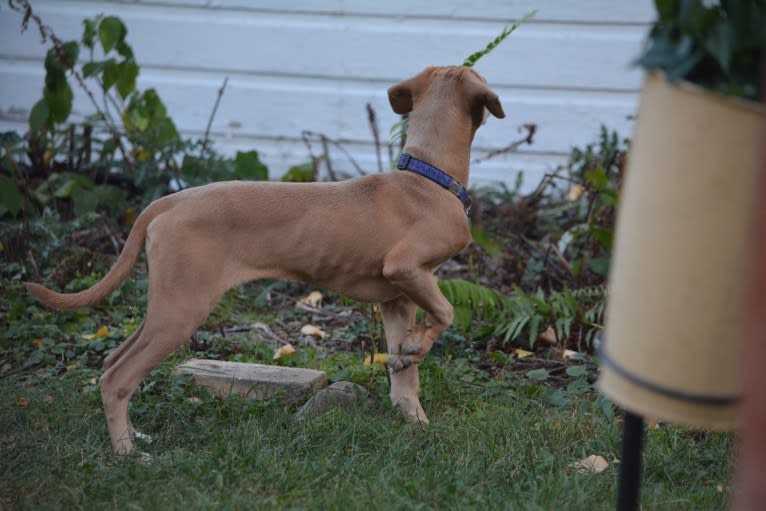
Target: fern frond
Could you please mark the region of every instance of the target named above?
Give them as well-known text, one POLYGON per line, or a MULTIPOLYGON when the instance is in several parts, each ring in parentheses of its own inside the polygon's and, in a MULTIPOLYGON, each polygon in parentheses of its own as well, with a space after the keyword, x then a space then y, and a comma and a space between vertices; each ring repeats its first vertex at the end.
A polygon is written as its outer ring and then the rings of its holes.
POLYGON ((453 307, 455 311, 453 325, 457 328, 464 331, 468 331, 475 319, 488 321, 496 318, 501 310, 505 308, 507 300, 504 296, 489 288, 460 279, 440 280, 438 284, 441 291, 453 307))
POLYGON ((483 49, 472 54, 463 61, 463 66, 468 67, 473 67, 478 60, 492 51, 510 35, 514 31, 520 26, 533 17, 537 11, 532 11, 515 23, 510 26, 512 27, 504 27, 503 31, 483 49))

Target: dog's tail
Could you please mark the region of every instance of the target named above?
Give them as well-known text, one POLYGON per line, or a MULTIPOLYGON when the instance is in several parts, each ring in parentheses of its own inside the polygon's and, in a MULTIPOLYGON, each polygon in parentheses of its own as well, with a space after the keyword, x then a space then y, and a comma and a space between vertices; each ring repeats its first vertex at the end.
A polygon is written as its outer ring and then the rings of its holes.
POLYGON ((129 234, 123 249, 115 262, 106 275, 98 282, 88 289, 74 293, 59 293, 51 290, 39 284, 28 282, 24 283, 28 290, 38 301, 53 309, 74 309, 89 306, 98 302, 115 290, 131 273, 142 251, 149 224, 160 214, 169 208, 171 202, 164 198, 150 205, 138 216, 129 234))

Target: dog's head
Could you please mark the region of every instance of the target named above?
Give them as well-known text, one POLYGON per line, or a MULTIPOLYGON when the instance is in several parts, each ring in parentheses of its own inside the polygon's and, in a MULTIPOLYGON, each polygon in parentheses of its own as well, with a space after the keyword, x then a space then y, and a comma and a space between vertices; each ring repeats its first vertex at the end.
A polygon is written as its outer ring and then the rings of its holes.
POLYGON ((388 89, 388 97, 393 110, 398 114, 402 115, 410 112, 417 108, 420 102, 427 98, 443 105, 448 104, 457 108, 464 109, 471 117, 475 129, 485 121, 488 112, 498 118, 504 118, 505 114, 497 94, 489 88, 484 78, 471 68, 460 66, 446 66, 444 67, 430 67, 411 78, 400 82, 388 89))

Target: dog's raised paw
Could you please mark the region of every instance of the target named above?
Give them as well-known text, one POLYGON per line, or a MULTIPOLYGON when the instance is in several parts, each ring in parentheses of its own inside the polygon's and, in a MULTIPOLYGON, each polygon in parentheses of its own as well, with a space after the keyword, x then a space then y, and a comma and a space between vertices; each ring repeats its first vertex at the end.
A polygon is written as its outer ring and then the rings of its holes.
POLYGON ((409 357, 404 357, 397 355, 390 355, 386 363, 386 364, 393 375, 411 366, 415 362, 409 357))

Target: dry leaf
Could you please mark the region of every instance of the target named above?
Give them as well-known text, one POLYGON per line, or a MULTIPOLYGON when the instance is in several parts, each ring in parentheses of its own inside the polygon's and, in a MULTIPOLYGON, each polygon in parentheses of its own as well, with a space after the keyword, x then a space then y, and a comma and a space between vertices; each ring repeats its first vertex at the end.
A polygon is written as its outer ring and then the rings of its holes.
POLYGON ((363 363, 365 366, 369 366, 373 363, 379 364, 383 364, 387 363, 388 359, 388 353, 375 353, 373 359, 369 356, 366 357, 363 363))
POLYGON ((557 336, 555 331, 553 327, 549 326, 547 329, 538 336, 538 340, 547 343, 545 344, 553 345, 557 344, 557 336))
POLYGON ((96 378, 91 378, 93 379, 89 380, 89 384, 94 385, 96 385, 98 383, 98 379, 96 378))
POLYGON ((520 359, 528 357, 534 355, 534 353, 523 349, 517 348, 518 349, 514 349, 512 353, 518 358, 520 359))
POLYGON ((601 456, 595 455, 591 455, 586 458, 572 464, 569 466, 581 474, 588 474, 601 473, 609 467, 609 463, 601 456))
POLYGON ((646 425, 647 429, 651 429, 653 430, 660 429, 660 422, 656 417, 652 417, 648 416, 643 418, 646 425))
POLYGON ((315 337, 319 339, 325 339, 326 333, 322 329, 315 325, 308 324, 301 327, 301 334, 310 336, 315 337))
POLYGON ((87 340, 91 340, 106 337, 109 333, 109 329, 106 325, 102 325, 94 334, 89 334, 83 335, 83 338, 87 340))
POLYGON ((32 342, 34 346, 35 346, 38 348, 42 346, 42 339, 39 338, 35 338, 32 342))
POLYGON ((563 358, 566 359, 578 359, 583 356, 579 352, 567 349, 566 348, 563 352, 563 358))
POLYGON ((292 345, 288 343, 275 351, 273 358, 275 360, 288 355, 295 353, 296 349, 292 345))
POLYGON ((568 195, 568 199, 570 202, 574 202, 578 200, 582 196, 585 191, 585 187, 581 184, 577 184, 572 186, 569 190, 568 195))
POLYGON ((318 291, 313 291, 306 296, 298 300, 297 305, 301 305, 307 307, 315 309, 320 308, 322 303, 323 297, 322 293, 318 291))
POLYGON ((725 489, 726 489, 725 486, 719 483, 719 484, 716 485, 716 491, 719 493, 724 493, 725 489))
POLYGON ((46 395, 43 399, 44 403, 48 404, 52 404, 54 401, 54 397, 51 395, 46 395))
POLYGON ((21 407, 26 407, 29 403, 29 399, 25 397, 21 397, 17 400, 16 404, 21 407))

